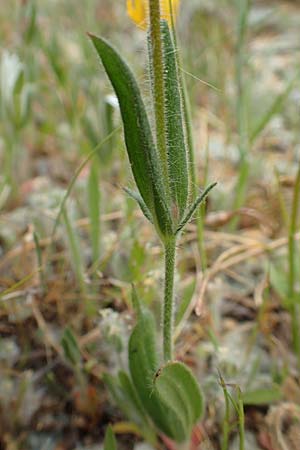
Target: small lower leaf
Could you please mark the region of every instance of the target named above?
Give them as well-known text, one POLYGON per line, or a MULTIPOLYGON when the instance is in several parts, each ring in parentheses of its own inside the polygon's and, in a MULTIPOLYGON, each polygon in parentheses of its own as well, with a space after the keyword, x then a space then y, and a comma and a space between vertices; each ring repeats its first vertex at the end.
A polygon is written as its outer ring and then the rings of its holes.
POLYGON ((179 422, 174 412, 163 403, 155 389, 153 381, 157 370, 159 366, 157 355, 155 335, 156 331, 154 318, 150 311, 141 308, 138 315, 138 321, 131 335, 129 342, 129 365, 131 377, 136 391, 145 410, 159 430, 176 441, 181 442, 186 439, 186 431, 181 422, 179 422))
POLYGON ((187 436, 190 433, 193 427, 203 414, 203 397, 197 382, 191 371, 181 362, 170 362, 160 369, 159 373, 155 379, 154 384, 159 397, 174 413, 186 431, 187 436))

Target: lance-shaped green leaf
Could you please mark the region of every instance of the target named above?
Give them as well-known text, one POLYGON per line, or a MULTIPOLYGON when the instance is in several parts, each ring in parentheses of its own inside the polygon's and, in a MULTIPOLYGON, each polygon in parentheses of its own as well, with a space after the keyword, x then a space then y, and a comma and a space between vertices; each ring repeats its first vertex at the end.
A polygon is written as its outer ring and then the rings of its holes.
POLYGON ((154 387, 153 382, 158 365, 155 337, 155 323, 153 315, 148 310, 142 310, 139 314, 138 321, 131 335, 129 342, 129 365, 131 377, 135 388, 140 399, 145 409, 158 429, 173 439, 179 442, 184 441, 186 436, 182 423, 178 421, 172 410, 166 407, 159 397, 154 387))
POLYGON ((186 438, 188 438, 191 432, 193 427, 203 414, 203 397, 198 384, 191 371, 183 364, 177 361, 168 363, 160 369, 158 374, 154 379, 155 389, 163 403, 171 410, 172 410, 177 419, 177 422, 180 423, 185 431, 186 438))
POLYGON ((117 96, 119 102, 124 128, 125 141, 128 155, 131 165, 133 175, 139 191, 145 203, 152 214, 156 226, 161 236, 167 236, 172 234, 172 220, 167 203, 165 191, 162 181, 162 176, 148 118, 138 85, 133 74, 127 64, 121 57, 117 51, 105 40, 93 35, 89 35, 104 66, 106 72, 111 82, 117 96))
POLYGON ((179 224, 176 231, 176 234, 180 232, 182 230, 192 217, 196 210, 204 200, 205 200, 209 193, 217 184, 215 181, 214 183, 210 184, 197 198, 194 203, 190 206, 185 216, 179 224))
POLYGON ((184 132, 182 103, 178 73, 176 51, 167 21, 163 20, 161 24, 163 43, 164 67, 164 84, 166 99, 165 107, 166 115, 166 126, 168 154, 169 181, 171 194, 174 205, 177 218, 181 219, 187 206, 188 194, 188 186, 189 182, 188 178, 187 157, 187 153, 184 132))

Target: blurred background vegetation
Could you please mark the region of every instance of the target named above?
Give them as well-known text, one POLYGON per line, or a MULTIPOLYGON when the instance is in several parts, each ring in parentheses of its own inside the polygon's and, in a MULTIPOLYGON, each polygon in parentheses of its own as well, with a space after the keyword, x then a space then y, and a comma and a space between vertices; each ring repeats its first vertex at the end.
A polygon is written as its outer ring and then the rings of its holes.
MULTIPOLYGON (((108 37, 134 67, 147 101, 149 89, 146 71, 145 33, 134 26, 127 17, 125 1, 91 0, 14 0, 1 4, 0 12, 0 256, 0 449, 17 450, 99 449, 106 425, 112 422, 122 448, 142 448, 139 433, 124 417, 109 395, 103 381, 103 374, 125 366, 128 334, 134 320, 131 305, 131 283, 135 283, 142 298, 159 316, 161 284, 160 248, 133 201, 121 189, 130 183, 117 102, 86 34, 90 31, 108 37)), ((244 392, 248 449, 300 449, 300 388, 298 383, 300 354, 298 306, 300 293, 299 223, 298 219, 300 174, 299 109, 300 5, 298 1, 244 0, 183 0, 178 23, 183 70, 190 95, 196 153, 195 164, 199 185, 203 187, 207 181, 218 181, 218 186, 206 206, 205 226, 192 224, 182 238, 177 290, 178 304, 178 323, 183 316, 190 318, 181 330, 176 356, 193 367, 202 383, 207 401, 207 413, 201 429, 205 448, 219 449, 224 403, 217 370, 221 371, 226 382, 239 385, 244 392), (196 304, 201 317, 192 313, 196 304)), ((230 448, 237 448, 234 426, 230 448)))

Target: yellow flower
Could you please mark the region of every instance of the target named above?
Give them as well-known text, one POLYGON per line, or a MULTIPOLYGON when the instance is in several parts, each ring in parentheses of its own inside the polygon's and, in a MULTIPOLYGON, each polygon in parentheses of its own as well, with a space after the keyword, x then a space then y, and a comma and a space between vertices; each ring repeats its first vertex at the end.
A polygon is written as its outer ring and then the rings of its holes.
MULTIPOLYGON (((148 28, 147 27, 148 17, 148 0, 127 0, 127 11, 130 18, 139 26, 144 29, 148 28)), ((162 19, 167 19, 170 23, 170 13, 169 0, 160 0, 161 6, 161 15, 162 19)), ((179 6, 179 0, 172 0, 173 13, 176 16, 179 6)))

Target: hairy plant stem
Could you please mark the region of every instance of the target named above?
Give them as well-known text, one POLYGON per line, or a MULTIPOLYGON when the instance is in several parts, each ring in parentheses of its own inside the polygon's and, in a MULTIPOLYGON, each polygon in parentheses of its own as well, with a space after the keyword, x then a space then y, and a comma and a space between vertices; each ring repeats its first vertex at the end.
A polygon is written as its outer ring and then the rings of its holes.
POLYGON ((165 279, 164 294, 163 317, 163 345, 164 361, 166 362, 172 360, 173 356, 173 317, 174 295, 174 278, 175 272, 176 250, 176 238, 172 237, 164 244, 165 248, 165 279))
MULTIPOLYGON (((170 197, 170 193, 168 167, 168 160, 166 134, 166 119, 165 106, 166 98, 164 84, 164 67, 162 43, 161 28, 160 22, 161 18, 160 4, 160 0, 149 0, 150 30, 150 59, 151 71, 153 79, 152 82, 156 132, 156 138, 162 169, 167 196, 170 197)), ((165 260, 165 280, 164 293, 163 316, 163 344, 164 362, 172 360, 173 354, 173 337, 172 335, 173 321, 174 283, 176 245, 176 237, 174 236, 164 242, 165 260)), ((172 23, 174 33, 174 20, 172 23)))
POLYGON ((150 57, 152 62, 153 84, 153 95, 157 145, 162 166, 162 170, 167 190, 169 185, 166 134, 165 100, 164 79, 164 69, 162 45, 160 21, 161 17, 160 6, 160 0, 149 0, 150 24, 150 57))

